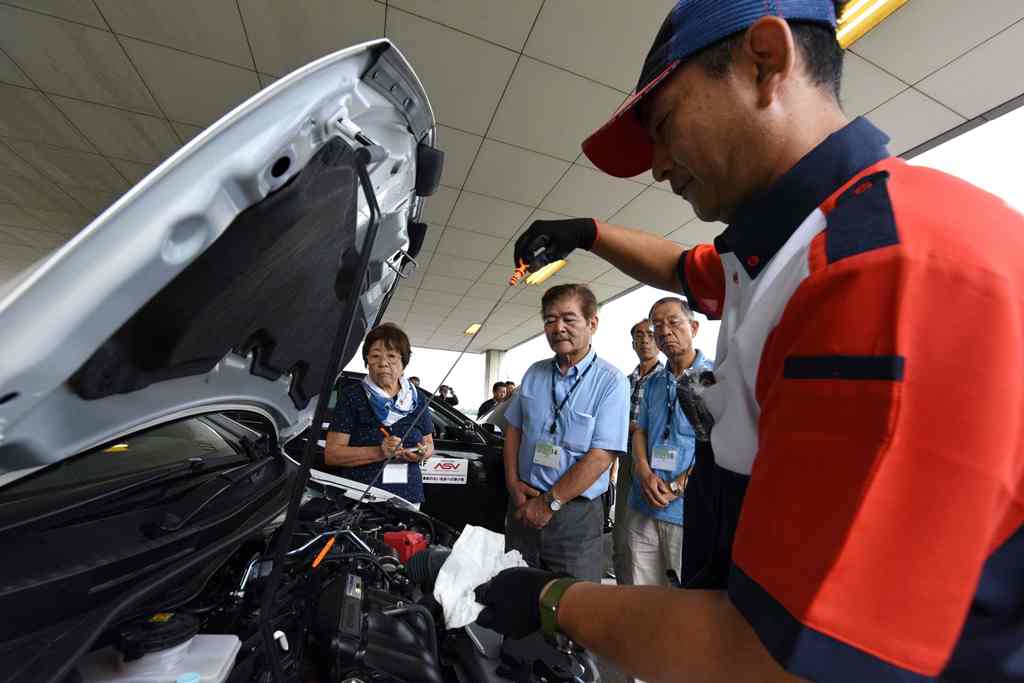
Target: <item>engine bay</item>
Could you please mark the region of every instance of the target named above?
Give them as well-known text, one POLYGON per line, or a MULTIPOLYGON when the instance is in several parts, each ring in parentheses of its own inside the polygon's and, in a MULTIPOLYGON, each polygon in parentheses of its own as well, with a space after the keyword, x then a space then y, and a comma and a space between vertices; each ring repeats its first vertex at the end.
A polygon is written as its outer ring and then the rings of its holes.
POLYGON ((538 634, 514 642, 473 624, 463 629, 446 630, 441 608, 432 595, 433 582, 459 532, 414 509, 393 502, 358 503, 327 486, 321 490, 307 488, 273 603, 272 614, 263 614, 264 585, 272 570, 273 545, 282 527, 275 524, 241 544, 207 579, 199 592, 183 603, 166 605, 108 629, 65 680, 84 683, 146 683, 150 682, 213 683, 274 680, 260 620, 267 618, 285 680, 309 683, 439 683, 507 681, 597 681, 597 668, 587 653, 570 644, 548 642, 538 634))

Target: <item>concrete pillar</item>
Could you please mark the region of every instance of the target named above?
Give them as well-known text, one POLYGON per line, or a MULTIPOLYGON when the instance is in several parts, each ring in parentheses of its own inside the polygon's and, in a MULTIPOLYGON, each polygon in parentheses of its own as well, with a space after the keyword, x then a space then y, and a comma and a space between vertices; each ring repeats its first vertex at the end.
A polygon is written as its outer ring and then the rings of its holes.
POLYGON ((493 384, 501 379, 500 374, 501 367, 505 353, 503 350, 489 350, 485 352, 485 360, 484 395, 489 399, 492 393, 491 388, 493 384))

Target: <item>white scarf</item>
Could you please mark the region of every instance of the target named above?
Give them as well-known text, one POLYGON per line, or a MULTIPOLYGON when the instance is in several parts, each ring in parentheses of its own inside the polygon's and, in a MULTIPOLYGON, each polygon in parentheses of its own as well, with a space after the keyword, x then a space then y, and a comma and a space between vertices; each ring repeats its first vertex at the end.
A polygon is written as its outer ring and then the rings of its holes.
POLYGON ((368 399, 377 417, 383 425, 390 426, 415 411, 418 403, 418 391, 404 376, 399 378, 399 393, 393 398, 367 375, 361 380, 368 399))

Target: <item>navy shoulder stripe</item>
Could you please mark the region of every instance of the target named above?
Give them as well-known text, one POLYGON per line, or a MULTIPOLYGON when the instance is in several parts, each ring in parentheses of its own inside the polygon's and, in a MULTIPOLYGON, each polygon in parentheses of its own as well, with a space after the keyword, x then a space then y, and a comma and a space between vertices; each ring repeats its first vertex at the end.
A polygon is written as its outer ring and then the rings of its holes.
POLYGON ((888 189, 889 172, 882 171, 864 177, 849 188, 839 197, 833 210, 827 214, 826 241, 826 254, 828 263, 833 263, 842 259, 877 249, 898 244, 899 240, 888 189))

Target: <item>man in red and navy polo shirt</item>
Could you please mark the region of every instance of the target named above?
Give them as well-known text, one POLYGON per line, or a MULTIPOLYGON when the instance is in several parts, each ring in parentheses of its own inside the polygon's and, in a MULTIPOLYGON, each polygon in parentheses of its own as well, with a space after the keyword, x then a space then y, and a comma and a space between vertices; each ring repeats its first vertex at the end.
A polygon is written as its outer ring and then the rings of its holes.
POLYGON ((684 584, 701 590, 596 586, 529 570, 508 570, 477 590, 485 609, 479 621, 515 636, 538 626, 559 631, 645 680, 1022 681, 1024 671, 1024 219, 1001 200, 955 178, 890 157, 885 135, 863 119, 848 121, 838 102, 842 55, 834 34, 837 3, 822 0, 679 0, 654 41, 634 96, 583 147, 596 167, 623 178, 648 169, 690 204, 701 219, 729 224, 713 244, 686 249, 653 234, 585 219, 535 222, 516 243, 516 258, 537 265, 587 248, 642 282, 685 293, 694 308, 722 322, 716 358, 716 381, 701 394, 715 422, 706 461, 699 462, 685 497, 684 584))

